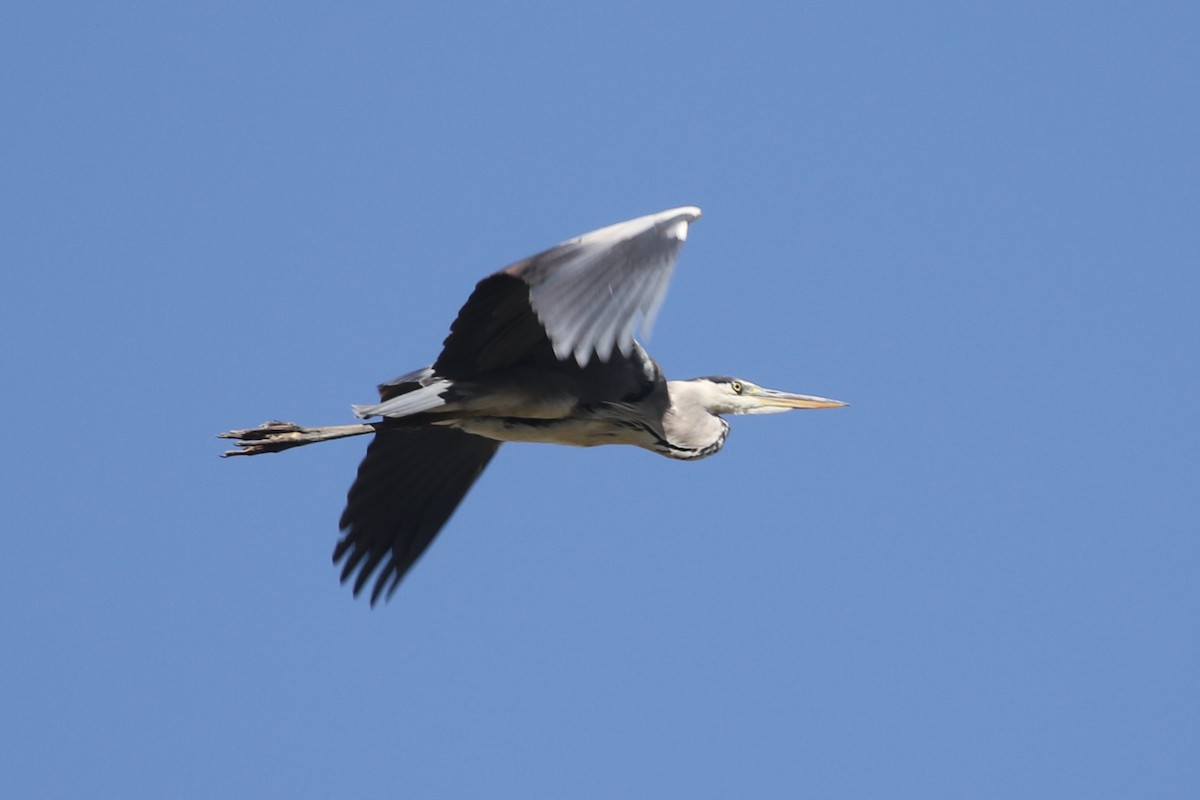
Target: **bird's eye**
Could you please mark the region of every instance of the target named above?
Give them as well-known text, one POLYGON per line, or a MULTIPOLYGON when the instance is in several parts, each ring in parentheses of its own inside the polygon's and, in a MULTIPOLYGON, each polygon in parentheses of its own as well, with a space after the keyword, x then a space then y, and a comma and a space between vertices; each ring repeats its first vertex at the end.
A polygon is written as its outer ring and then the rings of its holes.
POLYGON ((741 394, 743 391, 743 386, 742 382, 736 380, 731 383, 731 387, 733 391, 737 394, 741 394))

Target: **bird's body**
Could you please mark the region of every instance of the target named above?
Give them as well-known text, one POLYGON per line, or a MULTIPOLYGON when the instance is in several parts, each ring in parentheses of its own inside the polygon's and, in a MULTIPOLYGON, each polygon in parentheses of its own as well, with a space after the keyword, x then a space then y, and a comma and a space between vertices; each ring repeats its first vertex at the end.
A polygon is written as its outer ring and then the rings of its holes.
POLYGON ((606 444, 634 445, 674 459, 693 460, 713 454, 723 446, 730 427, 720 414, 750 414, 845 405, 835 400, 768 390, 736 378, 712 377, 670 382, 632 335, 637 325, 648 326, 664 296, 677 253, 700 209, 683 207, 609 226, 523 260, 482 280, 460 311, 435 363, 380 385, 380 402, 353 407, 357 416, 381 422, 316 429, 280 423, 222 434, 242 447, 228 454, 249 455, 370 432, 376 434, 350 491, 340 525, 343 535, 333 554, 345 581, 354 575, 356 595, 373 576, 372 602, 392 591, 439 530, 503 442, 536 442, 588 447, 606 444))
POLYGON ((588 447, 609 444, 623 444, 641 447, 671 458, 694 459, 715 453, 723 444, 729 425, 720 417, 706 414, 701 418, 680 412, 698 402, 693 381, 666 381, 660 368, 636 340, 628 357, 610 358, 609 362, 594 361, 585 367, 547 368, 525 364, 494 370, 469 381, 446 381, 431 366, 405 376, 380 388, 388 396, 397 386, 410 390, 375 405, 354 407, 362 417, 386 415, 395 429, 421 425, 449 427, 499 442, 544 443, 588 447), (416 403, 395 402, 432 388, 440 403, 426 410, 429 401, 416 403), (680 418, 709 423, 699 427, 676 424, 680 418), (420 412, 403 413, 414 407, 423 408, 420 412))

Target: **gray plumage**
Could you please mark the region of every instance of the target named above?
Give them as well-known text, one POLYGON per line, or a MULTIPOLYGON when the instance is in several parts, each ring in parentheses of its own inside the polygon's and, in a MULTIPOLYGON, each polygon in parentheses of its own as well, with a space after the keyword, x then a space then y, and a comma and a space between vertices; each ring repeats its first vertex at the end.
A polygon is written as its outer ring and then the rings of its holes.
POLYGON ((435 363, 379 385, 380 402, 352 407, 359 418, 382 418, 367 424, 310 429, 283 422, 221 434, 241 447, 227 455, 252 455, 345 436, 376 433, 349 493, 334 558, 357 594, 372 581, 371 603, 390 594, 445 523, 503 441, 538 442, 577 445, 630 444, 682 461, 701 458, 720 450, 730 429, 720 414, 772 413, 791 409, 841 406, 839 401, 766 389, 736 378, 715 377, 669 382, 635 338, 636 330, 647 331, 663 299, 680 248, 700 209, 683 207, 616 224, 563 243, 482 279, 461 309, 435 363))

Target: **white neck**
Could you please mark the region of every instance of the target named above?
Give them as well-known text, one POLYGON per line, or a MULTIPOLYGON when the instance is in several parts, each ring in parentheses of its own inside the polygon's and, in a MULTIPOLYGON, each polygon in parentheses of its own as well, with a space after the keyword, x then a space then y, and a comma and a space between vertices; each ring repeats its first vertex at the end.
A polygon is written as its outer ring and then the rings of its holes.
POLYGON ((690 459, 700 458, 717 452, 723 444, 729 429, 725 421, 708 409, 711 404, 707 384, 688 381, 667 381, 670 404, 663 418, 663 429, 667 440, 672 447, 671 457, 690 459))

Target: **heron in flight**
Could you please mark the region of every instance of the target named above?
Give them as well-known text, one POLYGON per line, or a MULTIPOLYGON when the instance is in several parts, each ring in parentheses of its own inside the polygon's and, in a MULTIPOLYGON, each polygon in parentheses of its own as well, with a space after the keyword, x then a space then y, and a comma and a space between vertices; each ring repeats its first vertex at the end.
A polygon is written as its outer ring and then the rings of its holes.
POLYGON ((635 329, 647 332, 663 299, 680 248, 701 210, 690 206, 667 210, 593 231, 511 265, 479 282, 458 315, 435 363, 379 385, 379 403, 353 406, 354 414, 370 423, 313 428, 280 422, 219 434, 239 447, 224 455, 255 455, 350 436, 375 433, 349 492, 332 561, 341 564, 341 581, 352 579, 356 597, 373 579, 370 604, 389 596, 440 530, 503 442, 538 442, 583 446, 622 444, 638 446, 673 459, 696 460, 718 452, 730 429, 722 415, 776 413, 801 408, 830 408, 846 405, 836 400, 769 389, 739 378, 716 376, 669 381, 634 336, 635 329))

